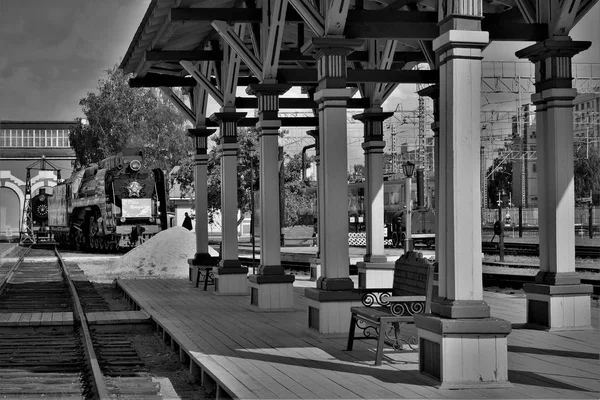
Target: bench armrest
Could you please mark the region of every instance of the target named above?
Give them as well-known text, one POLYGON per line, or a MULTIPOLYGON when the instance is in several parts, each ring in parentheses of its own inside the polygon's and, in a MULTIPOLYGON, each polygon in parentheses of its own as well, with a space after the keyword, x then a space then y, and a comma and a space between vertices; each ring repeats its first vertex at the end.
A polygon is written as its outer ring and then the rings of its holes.
POLYGON ((353 290, 353 294, 354 293, 362 294, 361 300, 364 306, 369 307, 376 307, 381 306, 388 307, 389 303, 388 299, 391 295, 392 291, 392 288, 358 288, 353 290))
POLYGON ((416 314, 423 314, 425 311, 426 300, 426 296, 391 296, 387 298, 390 305, 390 311, 393 315, 398 316, 412 316, 416 314))

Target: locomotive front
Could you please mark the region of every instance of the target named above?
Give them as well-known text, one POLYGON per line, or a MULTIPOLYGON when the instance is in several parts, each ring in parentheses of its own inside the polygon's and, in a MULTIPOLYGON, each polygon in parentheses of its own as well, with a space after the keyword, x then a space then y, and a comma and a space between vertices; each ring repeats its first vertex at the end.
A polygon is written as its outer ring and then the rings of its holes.
POLYGON ((160 191, 164 189, 157 171, 153 171, 143 167, 143 160, 139 151, 128 152, 124 150, 121 157, 115 157, 116 164, 107 169, 105 176, 105 191, 107 200, 106 209, 106 230, 116 238, 118 247, 123 248, 136 246, 162 230, 161 217, 166 211, 166 205, 160 195, 160 191))

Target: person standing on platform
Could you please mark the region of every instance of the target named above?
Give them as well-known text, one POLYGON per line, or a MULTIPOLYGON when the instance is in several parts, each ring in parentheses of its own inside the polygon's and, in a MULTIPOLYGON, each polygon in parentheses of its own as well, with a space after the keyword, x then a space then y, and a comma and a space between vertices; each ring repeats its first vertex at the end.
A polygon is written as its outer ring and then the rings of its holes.
POLYGON ((193 227, 191 218, 186 211, 185 216, 182 226, 187 229, 191 231, 193 227))

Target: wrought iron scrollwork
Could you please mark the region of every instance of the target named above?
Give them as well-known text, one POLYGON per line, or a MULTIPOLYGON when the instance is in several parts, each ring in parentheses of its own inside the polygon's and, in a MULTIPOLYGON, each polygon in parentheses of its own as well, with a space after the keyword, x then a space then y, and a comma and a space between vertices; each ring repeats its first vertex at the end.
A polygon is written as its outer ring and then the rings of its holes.
POLYGON ((401 334, 401 328, 408 323, 400 323, 397 332, 392 324, 384 331, 386 341, 392 342, 392 346, 396 351, 400 351, 404 350, 403 345, 404 344, 408 345, 411 350, 416 350, 418 343, 418 338, 412 335, 404 338, 401 334))
POLYGON ((416 314, 423 314, 425 307, 425 302, 420 301, 418 302, 401 302, 393 303, 390 308, 391 313, 396 316, 412 316, 416 314))
POLYGON ((208 284, 213 284, 214 282, 214 275, 212 269, 199 269, 199 271, 198 271, 200 275, 199 277, 199 281, 204 282, 207 278, 208 280, 208 284), (206 276, 208 273, 208 279, 207 276, 206 276))
POLYGON ((388 298, 392 295, 388 292, 370 292, 364 294, 362 298, 362 302, 364 306, 368 307, 379 306, 385 307, 389 307, 389 302, 388 298))

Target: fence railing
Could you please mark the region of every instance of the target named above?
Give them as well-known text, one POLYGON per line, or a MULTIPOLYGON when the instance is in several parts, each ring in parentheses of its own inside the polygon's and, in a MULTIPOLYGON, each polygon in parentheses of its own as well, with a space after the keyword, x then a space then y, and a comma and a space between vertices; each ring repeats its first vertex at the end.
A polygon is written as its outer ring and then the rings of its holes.
MULTIPOLYGON (((522 208, 522 218, 521 222, 523 226, 539 226, 538 215, 538 207, 533 208, 522 208)), ((580 225, 585 226, 589 225, 590 208, 586 206, 582 206, 574 208, 575 216, 575 220, 574 222, 576 226, 580 225)), ((482 209, 482 225, 493 225, 498 219, 498 208, 493 208, 491 209, 482 209)), ((511 224, 519 225, 519 207, 502 208, 502 217, 504 222, 506 222, 506 216, 510 215, 510 220, 511 224)), ((597 206, 592 208, 592 224, 596 227, 600 226, 600 207, 597 206)))

